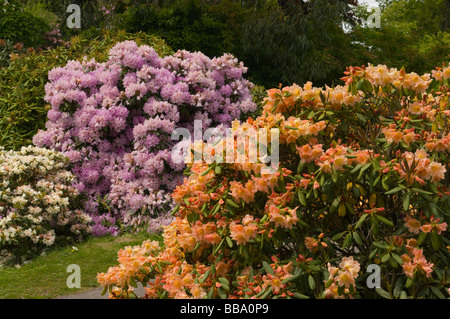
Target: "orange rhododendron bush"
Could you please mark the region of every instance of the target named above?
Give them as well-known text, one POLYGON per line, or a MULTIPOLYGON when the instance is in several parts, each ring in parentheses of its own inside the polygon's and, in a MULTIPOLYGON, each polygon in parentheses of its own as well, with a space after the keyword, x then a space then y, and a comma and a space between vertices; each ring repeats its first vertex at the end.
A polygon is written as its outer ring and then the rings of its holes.
POLYGON ((140 246, 125 248, 119 252, 118 265, 98 275, 98 281, 109 290, 111 299, 135 297, 132 290, 138 281, 144 284, 147 298, 373 298, 443 298, 448 297, 450 285, 450 244, 448 224, 450 220, 449 163, 450 141, 450 93, 449 89, 450 67, 437 68, 430 74, 420 75, 382 66, 348 67, 343 86, 316 88, 310 83, 268 90, 262 106, 262 115, 243 123, 233 122, 232 132, 266 132, 264 146, 250 134, 249 143, 244 144, 232 136, 218 140, 214 143, 201 143, 203 161, 192 161, 185 173, 189 177, 171 194, 177 205, 173 212, 176 218, 163 232, 163 243, 148 240, 140 246), (279 143, 279 163, 266 163, 259 147, 253 147, 251 142, 271 150, 274 143, 279 143), (259 160, 245 162, 228 160, 229 144, 235 154, 259 160))

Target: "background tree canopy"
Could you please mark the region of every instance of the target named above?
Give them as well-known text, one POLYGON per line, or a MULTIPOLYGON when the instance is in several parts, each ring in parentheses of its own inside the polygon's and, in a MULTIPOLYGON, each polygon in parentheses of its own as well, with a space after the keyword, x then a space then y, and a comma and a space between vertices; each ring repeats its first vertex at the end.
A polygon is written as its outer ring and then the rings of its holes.
POLYGON ((19 0, 23 7, 36 9, 36 4, 56 16, 60 24, 61 33, 66 39, 81 33, 97 33, 102 29, 121 29, 131 33, 143 32, 161 37, 175 50, 201 51, 211 57, 220 55, 226 52, 232 53, 249 67, 248 77, 254 82, 265 87, 277 86, 281 82, 284 86, 294 83, 301 84, 311 80, 319 85, 334 85, 333 80, 339 77, 347 65, 384 64, 417 72, 429 72, 431 68, 450 59, 450 0, 378 0, 381 11, 381 28, 369 28, 366 23, 373 10, 357 0, 135 0, 98 0, 92 1, 70 0, 55 1, 45 0, 19 0), (82 15, 82 25, 80 30, 68 29, 65 24, 68 14, 65 9, 71 3, 80 4, 82 15))

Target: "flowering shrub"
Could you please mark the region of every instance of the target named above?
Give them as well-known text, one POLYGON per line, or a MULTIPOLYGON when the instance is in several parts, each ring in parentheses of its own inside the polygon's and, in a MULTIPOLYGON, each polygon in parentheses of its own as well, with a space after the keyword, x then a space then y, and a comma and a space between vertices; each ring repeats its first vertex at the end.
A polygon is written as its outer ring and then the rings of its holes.
MULTIPOLYGON (((90 199, 86 207, 87 212, 97 214, 107 212, 106 218, 116 218, 126 225, 136 226, 146 223, 170 209, 172 202, 169 193, 182 179, 183 162, 175 163, 172 159, 171 148, 176 141, 171 141, 171 133, 178 127, 193 129, 194 120, 202 120, 204 130, 212 125, 225 124, 247 112, 254 111, 256 106, 252 101, 250 90, 253 85, 241 77, 247 69, 232 56, 227 54, 220 57, 211 59, 199 52, 193 53, 183 51, 161 58, 151 47, 144 45, 138 46, 133 40, 116 44, 109 52, 109 61, 98 64, 95 60, 69 61, 66 66, 53 69, 49 74, 49 81, 46 85, 46 99, 52 107, 48 114, 47 130, 38 132, 34 138, 34 144, 63 152, 74 166, 73 171, 79 178, 78 189, 87 193, 90 199)), ((169 222, 165 215, 159 217, 169 222)))
MULTIPOLYGON (((119 265, 98 276, 98 280, 110 293, 110 298, 130 298, 135 296, 132 291, 137 281, 143 282, 147 298, 371 298, 379 296, 386 298, 445 298, 449 294, 450 246, 448 224, 450 220, 449 164, 449 93, 450 65, 423 76, 382 66, 349 67, 342 86, 317 88, 310 83, 269 90, 263 104, 263 115, 243 123, 233 122, 233 131, 264 128, 279 129, 279 159, 277 172, 262 172, 267 166, 262 161, 241 163, 230 161, 223 163, 219 161, 194 163, 189 166, 189 177, 173 192, 175 220, 163 230, 164 243, 143 242, 142 246, 130 247, 119 252, 119 265), (427 91, 434 78, 440 91, 427 91), (375 274, 368 270, 379 267, 378 288, 375 274)), ((203 143, 203 155, 217 154, 217 144, 203 143)), ((249 157, 255 150, 247 146, 239 149, 249 157)), ((231 135, 231 141, 224 139, 223 144, 239 145, 231 135)))
POLYGON ((83 198, 72 185, 76 177, 67 168, 67 158, 61 154, 50 150, 30 146, 23 148, 19 151, 5 151, 0 148, 0 265, 20 262, 39 253, 44 249, 58 243, 64 244, 80 240, 91 233, 91 218, 81 211, 83 198))

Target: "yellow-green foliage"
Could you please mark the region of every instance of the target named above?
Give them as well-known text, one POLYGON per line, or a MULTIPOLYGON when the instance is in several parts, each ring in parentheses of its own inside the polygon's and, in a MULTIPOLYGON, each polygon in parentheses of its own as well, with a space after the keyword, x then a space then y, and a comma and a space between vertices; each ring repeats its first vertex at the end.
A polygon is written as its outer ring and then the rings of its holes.
POLYGON ((84 35, 73 37, 68 46, 60 46, 50 50, 39 52, 29 52, 17 57, 5 68, 0 68, 0 145, 8 149, 18 149, 22 146, 31 144, 32 138, 39 128, 44 128, 48 108, 44 99, 45 92, 44 88, 48 72, 55 67, 64 65, 70 60, 82 59, 83 55, 101 62, 107 60, 109 49, 118 41, 133 40, 140 44, 146 44, 152 46, 158 54, 162 56, 172 53, 171 48, 162 40, 158 37, 141 33, 130 34, 122 31, 104 31, 99 35, 92 36, 84 35))

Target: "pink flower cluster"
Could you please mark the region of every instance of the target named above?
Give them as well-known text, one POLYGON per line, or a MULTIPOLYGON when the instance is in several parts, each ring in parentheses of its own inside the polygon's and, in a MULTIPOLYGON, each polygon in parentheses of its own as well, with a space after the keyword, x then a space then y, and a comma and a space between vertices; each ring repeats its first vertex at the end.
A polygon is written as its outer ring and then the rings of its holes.
POLYGON ((63 152, 73 165, 73 171, 79 178, 78 189, 86 193, 90 198, 86 205, 86 212, 97 214, 105 212, 129 225, 138 225, 153 219, 158 213, 167 211, 173 203, 168 193, 182 180, 183 164, 174 163, 171 158, 171 150, 176 141, 171 140, 171 132, 178 127, 193 129, 194 120, 202 120, 203 129, 214 126, 226 125, 243 114, 257 109, 249 92, 253 85, 241 76, 248 70, 230 54, 211 59, 200 52, 179 51, 173 55, 160 58, 151 46, 138 46, 134 41, 126 41, 117 44, 110 50, 108 62, 99 63, 94 60, 69 61, 66 66, 56 68, 49 72, 45 100, 51 105, 45 130, 38 131, 33 140, 34 144, 63 152))

